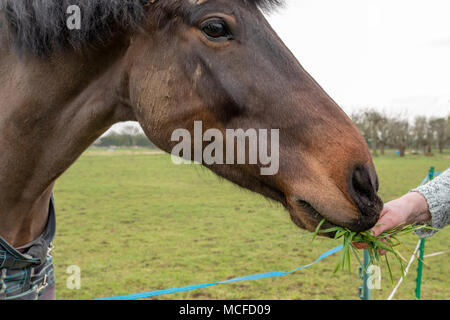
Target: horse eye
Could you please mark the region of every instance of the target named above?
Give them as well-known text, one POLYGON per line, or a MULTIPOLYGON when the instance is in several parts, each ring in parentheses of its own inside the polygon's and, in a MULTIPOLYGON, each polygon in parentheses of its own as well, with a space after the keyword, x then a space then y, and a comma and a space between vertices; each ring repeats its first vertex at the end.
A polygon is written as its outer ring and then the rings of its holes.
POLYGON ((209 20, 205 22, 201 25, 201 30, 206 37, 210 40, 215 41, 226 41, 234 39, 226 23, 222 20, 216 20, 218 19, 215 20, 209 20))

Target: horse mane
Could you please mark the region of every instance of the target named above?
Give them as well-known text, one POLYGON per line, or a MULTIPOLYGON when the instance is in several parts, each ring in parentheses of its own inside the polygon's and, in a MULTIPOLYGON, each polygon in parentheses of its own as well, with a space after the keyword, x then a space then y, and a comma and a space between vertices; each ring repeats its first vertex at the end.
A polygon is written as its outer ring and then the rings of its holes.
MULTIPOLYGON (((141 27, 144 23, 147 16, 150 12, 154 14, 160 25, 174 16, 182 16, 183 10, 187 10, 186 0, 0 0, 0 31, 2 27, 2 14, 6 22, 13 44, 19 53, 29 53, 36 56, 43 57, 48 56, 56 50, 67 48, 79 50, 87 46, 92 47, 104 45, 116 34, 141 27), (69 16, 66 11, 68 7, 76 4, 81 9, 82 21, 81 30, 69 30, 66 25, 67 20, 69 16), (147 6, 153 6, 148 10, 147 6)), ((269 10, 281 4, 282 0, 240 0, 256 5, 263 10, 269 10)))

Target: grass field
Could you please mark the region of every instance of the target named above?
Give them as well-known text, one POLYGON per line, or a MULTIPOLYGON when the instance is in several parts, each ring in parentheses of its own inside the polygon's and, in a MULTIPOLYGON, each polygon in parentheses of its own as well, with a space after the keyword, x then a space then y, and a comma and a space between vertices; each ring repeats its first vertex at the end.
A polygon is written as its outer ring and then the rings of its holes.
MULTIPOLYGON (((239 276, 272 271, 288 271, 316 260, 322 253, 340 244, 330 239, 318 239, 312 244, 309 235, 295 227, 283 209, 259 196, 240 189, 227 182, 222 181, 200 166, 175 166, 167 155, 138 150, 117 151, 113 153, 90 149, 57 183, 55 193, 58 226, 54 254, 56 269, 58 299, 87 299, 183 286, 224 280, 239 276), (66 267, 76 265, 81 268, 82 286, 80 290, 66 289, 66 267)), ((286 277, 223 285, 191 292, 158 297, 162 299, 358 299, 358 286, 362 285, 357 273, 357 262, 353 261, 353 272, 332 274, 338 258, 337 254, 313 266, 286 277)), ((403 159, 390 155, 374 159, 381 181, 381 196, 385 202, 400 196, 420 183, 431 165, 442 171, 450 166, 450 152, 431 158, 410 155, 403 159)), ((426 260, 422 290, 423 299, 450 299, 450 255, 441 255, 426 260)), ((450 228, 446 228, 427 242, 426 254, 450 249, 450 228)), ((396 295, 401 299, 414 299, 415 265, 396 295)), ((392 289, 388 274, 383 272, 382 290, 373 291, 373 299, 385 299, 392 289)), ((418 238, 412 234, 404 239, 407 248, 400 250, 408 260, 418 238)))

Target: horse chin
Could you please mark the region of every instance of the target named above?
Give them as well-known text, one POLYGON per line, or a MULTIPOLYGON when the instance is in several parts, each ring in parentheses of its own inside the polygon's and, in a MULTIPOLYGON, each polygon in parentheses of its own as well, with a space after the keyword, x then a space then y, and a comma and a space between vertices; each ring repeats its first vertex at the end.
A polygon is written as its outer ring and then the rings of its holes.
MULTIPOLYGON (((310 232, 315 232, 315 231, 320 222, 321 223, 324 218, 312 205, 305 201, 301 200, 296 200, 296 205, 288 208, 289 214, 290 212, 291 219, 297 226, 310 232)), ((331 228, 337 226, 337 225, 327 220, 322 224, 321 229, 326 229, 331 228)), ((336 232, 331 232, 326 234, 318 234, 325 237, 333 238, 336 232)))
MULTIPOLYGON (((318 211, 308 202, 295 198, 294 203, 290 202, 288 209, 292 220, 295 224, 301 228, 311 232, 314 232, 325 217, 325 222, 321 225, 321 230, 332 228, 338 226, 346 228, 354 232, 361 232, 366 231, 375 226, 379 218, 379 213, 368 216, 363 216, 359 213, 355 213, 356 218, 347 218, 346 220, 335 217, 339 221, 331 221, 330 215, 325 212, 322 214, 318 211)), ((336 231, 324 234, 318 234, 321 236, 332 238, 334 238, 336 231)))

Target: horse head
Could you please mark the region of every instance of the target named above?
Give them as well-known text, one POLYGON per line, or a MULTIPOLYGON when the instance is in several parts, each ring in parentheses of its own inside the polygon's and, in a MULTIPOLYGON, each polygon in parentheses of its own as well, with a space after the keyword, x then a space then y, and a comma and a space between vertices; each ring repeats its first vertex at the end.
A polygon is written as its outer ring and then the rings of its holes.
POLYGON ((312 231, 324 217, 327 221, 326 225, 341 225, 356 231, 366 230, 375 225, 383 204, 377 195, 378 179, 366 142, 348 117, 303 68, 268 23, 261 10, 261 6, 275 5, 278 1, 238 0, 183 0, 179 1, 154 1, 149 6, 149 14, 142 32, 134 34, 125 57, 124 82, 137 119, 150 139, 163 150, 171 152, 175 145, 171 138, 173 131, 183 127, 194 134, 194 122, 201 121, 204 130, 215 129, 224 132, 228 129, 279 129, 279 171, 273 175, 260 175, 260 165, 211 164, 206 166, 220 176, 237 184, 281 203, 290 213, 292 220, 300 227, 312 231))

